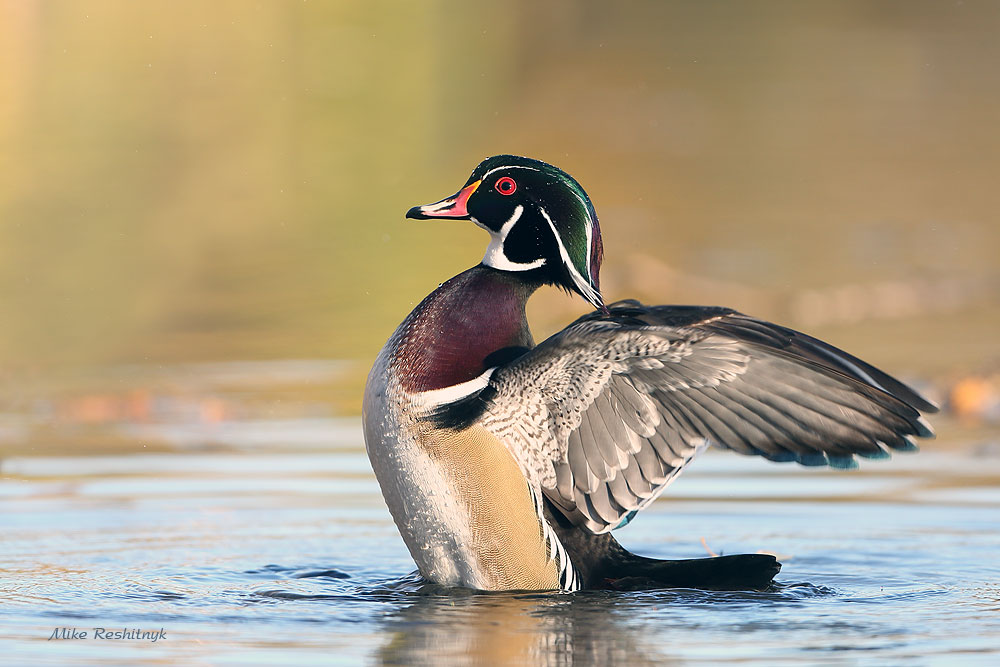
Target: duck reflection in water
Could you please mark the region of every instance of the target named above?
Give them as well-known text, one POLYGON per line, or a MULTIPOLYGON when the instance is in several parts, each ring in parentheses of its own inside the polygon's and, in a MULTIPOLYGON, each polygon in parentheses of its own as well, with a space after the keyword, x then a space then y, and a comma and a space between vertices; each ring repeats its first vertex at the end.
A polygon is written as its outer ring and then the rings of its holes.
POLYGON ((643 642, 639 631, 617 621, 615 612, 605 594, 564 596, 547 594, 460 592, 450 588, 447 593, 422 596, 387 619, 384 626, 389 638, 378 652, 377 661, 386 665, 443 664, 526 664, 544 666, 588 664, 666 665, 672 662, 655 647, 643 642))

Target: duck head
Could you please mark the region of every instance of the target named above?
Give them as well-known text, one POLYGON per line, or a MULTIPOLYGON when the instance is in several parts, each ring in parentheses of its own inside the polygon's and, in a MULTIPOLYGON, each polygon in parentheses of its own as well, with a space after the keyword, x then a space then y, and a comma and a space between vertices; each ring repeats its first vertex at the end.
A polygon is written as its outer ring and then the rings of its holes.
POLYGON ((490 233, 491 239, 482 263, 498 270, 513 272, 534 272, 542 281, 552 283, 578 293, 597 308, 604 308, 599 286, 599 273, 603 255, 603 248, 598 219, 589 197, 576 180, 555 166, 533 159, 510 155, 498 155, 485 160, 477 166, 462 189, 454 195, 435 203, 411 208, 405 217, 416 219, 457 219, 470 220, 490 233))

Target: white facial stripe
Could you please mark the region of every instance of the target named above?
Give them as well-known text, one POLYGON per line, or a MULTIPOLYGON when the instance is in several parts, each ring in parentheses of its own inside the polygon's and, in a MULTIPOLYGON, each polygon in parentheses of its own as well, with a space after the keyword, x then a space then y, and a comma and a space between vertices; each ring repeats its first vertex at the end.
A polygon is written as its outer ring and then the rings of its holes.
POLYGON ((506 165, 504 166, 496 167, 487 172, 483 175, 482 180, 485 181, 488 176, 493 173, 499 170, 508 169, 515 169, 513 168, 525 169, 533 171, 539 172, 542 171, 536 168, 527 166, 519 165, 506 165))
POLYGON ((491 239, 483 260, 483 264, 499 270, 512 271, 526 271, 538 268, 545 264, 545 258, 540 258, 528 263, 519 263, 513 262, 504 254, 504 245, 507 237, 523 213, 524 207, 520 204, 515 207, 513 214, 504 224, 499 232, 495 231, 475 222, 490 232, 491 239))
MULTIPOLYGON (((587 267, 588 275, 592 275, 592 254, 590 250, 592 247, 592 236, 593 232, 592 228, 589 224, 586 229, 587 243, 588 252, 587 255, 587 267)), ((488 176, 497 171, 507 169, 524 169, 539 172, 542 170, 533 167, 522 165, 504 165, 490 170, 483 175, 482 180, 485 181, 488 176)), ((559 244, 565 262, 567 255, 558 234, 555 229, 551 220, 543 209, 543 213, 548 221, 559 244)), ((584 198, 571 188, 570 189, 571 193, 579 200, 584 211, 588 212, 589 208, 584 198)), ((576 283, 580 284, 578 279, 582 279, 572 263, 566 262, 576 283)), ((589 285, 589 281, 583 281, 586 291, 595 294, 599 300, 599 296, 589 285)), ((529 265, 518 265, 511 263, 514 266, 523 266, 527 267, 529 265)), ((543 260, 538 266, 544 264, 543 260)), ((484 264, 490 265, 484 260, 484 264)), ((489 256, 489 250, 486 255, 489 256)))
POLYGON ((496 367, 487 370, 482 374, 471 380, 447 387, 419 392, 413 395, 411 399, 415 406, 422 408, 430 408, 454 402, 472 395, 486 387, 496 367))
MULTIPOLYGON (((580 274, 572 262, 557 230, 552 220, 544 208, 539 207, 539 210, 548 223, 556 240, 563 263, 567 268, 575 284, 584 296, 590 301, 595 304, 602 304, 603 300, 600 294, 589 284, 589 280, 585 280, 580 274)), ((588 243, 590 240, 589 227, 588 229, 588 243)))

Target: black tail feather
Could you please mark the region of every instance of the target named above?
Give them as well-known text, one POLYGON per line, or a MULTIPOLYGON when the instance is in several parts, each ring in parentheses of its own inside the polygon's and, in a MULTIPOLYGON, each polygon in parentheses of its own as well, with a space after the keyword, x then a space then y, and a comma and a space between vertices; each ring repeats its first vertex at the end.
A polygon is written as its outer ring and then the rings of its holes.
POLYGON ((610 569, 601 585, 594 587, 618 590, 645 590, 659 588, 689 588, 709 590, 765 590, 782 567, 773 556, 762 554, 746 554, 684 560, 658 560, 645 558, 626 552, 629 557, 610 569))
POLYGON ((597 535, 574 525, 546 498, 545 514, 567 552, 584 589, 625 590, 643 590, 667 588, 690 588, 710 590, 762 590, 768 587, 781 566, 773 556, 762 554, 747 554, 683 560, 659 560, 636 555, 624 549, 610 533, 597 535))

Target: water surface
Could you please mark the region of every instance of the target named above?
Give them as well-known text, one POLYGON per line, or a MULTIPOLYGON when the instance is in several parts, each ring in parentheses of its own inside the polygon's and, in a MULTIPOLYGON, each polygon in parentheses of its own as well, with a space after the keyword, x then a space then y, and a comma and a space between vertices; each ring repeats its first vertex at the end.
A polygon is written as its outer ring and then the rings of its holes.
POLYGON ((2 651, 14 663, 134 664, 136 660, 204 664, 329 663, 440 664, 485 661, 544 664, 626 661, 630 664, 713 663, 775 664, 785 662, 938 664, 958 658, 990 664, 1000 660, 1000 453, 988 446, 932 446, 922 453, 864 464, 860 473, 811 470, 720 453, 707 454, 619 537, 630 548, 646 555, 675 558, 705 556, 701 541, 718 553, 773 551, 785 562, 774 589, 758 593, 655 591, 638 593, 488 594, 443 589, 421 582, 384 506, 364 453, 357 420, 313 419, 288 423, 294 442, 285 445, 276 427, 271 441, 246 425, 230 430, 227 449, 108 456, 14 457, 3 460, 0 569, 2 651), (161 640, 48 639, 56 628, 161 630, 161 640))

